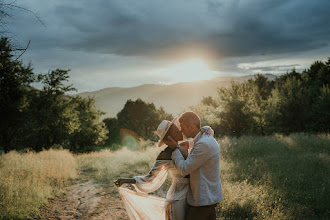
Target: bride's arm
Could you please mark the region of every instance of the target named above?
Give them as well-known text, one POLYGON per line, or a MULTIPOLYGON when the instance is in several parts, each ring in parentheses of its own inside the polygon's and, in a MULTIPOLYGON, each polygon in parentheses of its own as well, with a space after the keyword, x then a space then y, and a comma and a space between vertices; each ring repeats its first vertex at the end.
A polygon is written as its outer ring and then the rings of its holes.
POLYGON ((147 175, 143 176, 135 176, 134 179, 136 182, 134 185, 137 191, 139 191, 145 193, 149 193, 154 191, 158 189, 163 184, 166 179, 169 166, 172 161, 170 160, 156 160, 156 161, 153 167, 147 175))
MULTIPOLYGON (((172 160, 162 160, 163 156, 164 157, 163 151, 158 157, 154 165, 146 176, 136 176, 133 178, 120 178, 114 182, 118 187, 119 187, 124 184, 133 184, 137 191, 139 191, 145 193, 149 193, 154 191, 158 189, 164 182, 166 180, 167 174, 168 169, 172 160)), ((166 158, 169 155, 165 155, 166 158)))
POLYGON ((160 164, 156 162, 152 168, 147 175, 143 176, 136 176, 133 178, 120 178, 118 179, 114 182, 116 186, 120 187, 121 186, 124 184, 135 184, 138 182, 141 187, 143 188, 142 184, 147 185, 149 184, 147 183, 152 183, 153 181, 157 176, 161 170, 161 168, 160 164))

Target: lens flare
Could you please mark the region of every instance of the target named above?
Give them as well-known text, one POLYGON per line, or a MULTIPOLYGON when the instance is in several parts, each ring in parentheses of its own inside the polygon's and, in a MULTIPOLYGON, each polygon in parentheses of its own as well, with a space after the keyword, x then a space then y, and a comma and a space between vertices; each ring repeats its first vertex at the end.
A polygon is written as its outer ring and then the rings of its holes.
POLYGON ((133 131, 128 129, 120 129, 120 134, 121 142, 122 146, 124 146, 131 150, 141 150, 141 143, 140 145, 141 140, 140 136, 133 131))

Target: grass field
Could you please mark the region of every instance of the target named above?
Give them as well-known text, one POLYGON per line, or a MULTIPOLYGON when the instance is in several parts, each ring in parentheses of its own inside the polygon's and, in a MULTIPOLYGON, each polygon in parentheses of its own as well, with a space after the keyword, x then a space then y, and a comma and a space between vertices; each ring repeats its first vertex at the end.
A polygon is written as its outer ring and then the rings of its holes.
POLYGON ((224 219, 233 218, 255 218, 267 219, 271 218, 278 219, 326 219, 330 217, 330 159, 329 155, 330 149, 330 139, 329 135, 321 135, 317 136, 301 134, 293 134, 289 136, 255 137, 227 138, 220 140, 222 152, 222 179, 224 187, 224 191, 225 201, 221 203, 220 214, 224 219))
MULTIPOLYGON (((227 137, 218 140, 221 151, 221 177, 224 199, 218 207, 217 214, 220 219, 330 219, 330 154, 330 135, 322 135, 293 134, 289 136, 276 135, 263 137, 245 136, 238 138, 227 137)), ((65 187, 69 180, 75 178, 77 171, 83 173, 85 178, 92 178, 101 183, 117 196, 117 190, 113 181, 119 177, 130 177, 147 174, 160 150, 156 147, 149 147, 143 151, 134 151, 123 149, 116 151, 103 150, 99 152, 78 155, 74 156, 66 151, 50 151, 24 154, 12 153, 0 156, 0 212, 2 218, 23 218, 37 211, 37 209, 46 199, 65 187)), ((170 184, 168 179, 162 188, 155 193, 163 197, 170 184)))
POLYGON ((31 218, 34 214, 38 212, 39 207, 46 202, 48 198, 52 197, 61 193, 70 182, 73 179, 77 177, 77 164, 75 159, 69 151, 63 150, 51 150, 38 153, 31 152, 23 154, 12 152, 0 156, 0 219, 26 219, 31 218))
MULTIPOLYGON (((289 136, 282 136, 278 135, 263 137, 244 136, 239 138, 228 138, 219 139, 221 154, 221 176, 224 199, 218 208, 218 215, 220 219, 330 219, 330 173, 330 135, 319 135, 293 134, 289 136)), ((145 152, 131 151, 124 149, 116 152, 104 151, 91 154, 80 155, 77 159, 80 168, 88 172, 91 177, 109 186, 116 193, 116 188, 112 182, 119 177, 130 177, 147 174, 155 159, 160 149, 153 147, 145 150, 145 152)), ((171 181, 167 181, 162 188, 156 194, 164 196, 171 181)))

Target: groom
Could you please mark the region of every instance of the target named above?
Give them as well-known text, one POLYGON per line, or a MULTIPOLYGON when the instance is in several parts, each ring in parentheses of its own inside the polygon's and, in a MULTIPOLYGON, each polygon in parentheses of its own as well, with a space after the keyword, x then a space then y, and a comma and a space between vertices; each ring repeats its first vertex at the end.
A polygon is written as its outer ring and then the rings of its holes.
MULTIPOLYGON (((220 153, 219 146, 213 136, 201 133, 201 124, 199 116, 193 112, 185 112, 180 116, 179 121, 182 133, 188 138, 194 138, 194 146, 186 160, 184 158, 178 149, 174 150, 172 154, 172 159, 175 163, 177 168, 183 177, 184 176, 190 174, 190 189, 187 196, 187 200, 189 207, 186 219, 190 220, 194 219, 199 220, 206 219, 211 220, 216 220, 216 213, 215 209, 217 203, 223 200, 220 176, 220 153)), ((176 143, 179 148, 180 146, 176 143)))

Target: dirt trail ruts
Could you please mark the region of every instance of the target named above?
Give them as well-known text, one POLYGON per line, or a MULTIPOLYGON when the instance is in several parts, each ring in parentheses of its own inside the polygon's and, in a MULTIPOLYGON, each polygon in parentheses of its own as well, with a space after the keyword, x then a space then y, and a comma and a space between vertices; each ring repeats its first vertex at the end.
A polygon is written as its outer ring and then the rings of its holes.
POLYGON ((50 199, 46 205, 41 209, 39 213, 35 219, 86 219, 91 220, 96 219, 100 220, 105 219, 125 220, 128 219, 124 205, 121 200, 119 196, 102 187, 96 183, 92 180, 80 180, 75 185, 71 186, 66 196, 65 197, 50 199))

